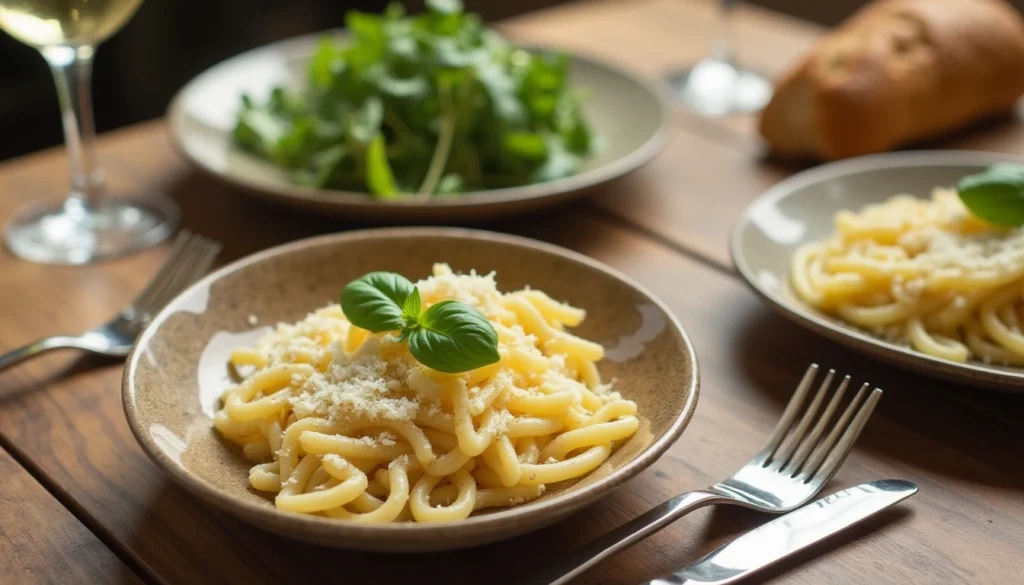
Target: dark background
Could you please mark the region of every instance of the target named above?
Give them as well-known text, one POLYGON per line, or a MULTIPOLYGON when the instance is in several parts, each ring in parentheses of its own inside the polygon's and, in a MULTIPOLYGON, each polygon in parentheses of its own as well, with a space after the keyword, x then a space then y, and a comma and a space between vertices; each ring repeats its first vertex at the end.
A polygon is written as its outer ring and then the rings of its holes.
MULTIPOLYGON (((137 14, 122 31, 102 45, 95 58, 93 91, 97 128, 102 131, 161 116, 174 92, 202 70, 230 56, 265 43, 305 33, 341 26, 346 9, 380 11, 387 2, 379 0, 145 0, 137 14)), ((63 142, 56 98, 49 71, 37 51, 0 32, 0 160, 63 142)), ((757 3, 826 24, 834 24, 854 10, 864 0, 761 0, 757 3)), ((553 4, 558 0, 469 0, 466 6, 491 21, 553 4)), ((419 11, 422 0, 404 2, 410 11, 419 11)))

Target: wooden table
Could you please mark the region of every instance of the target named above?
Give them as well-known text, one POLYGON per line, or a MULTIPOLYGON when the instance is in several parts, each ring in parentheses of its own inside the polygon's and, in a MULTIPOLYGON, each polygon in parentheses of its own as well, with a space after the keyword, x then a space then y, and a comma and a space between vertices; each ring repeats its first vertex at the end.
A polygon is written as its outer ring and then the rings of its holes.
MULTIPOLYGON (((669 304, 696 343, 703 374, 700 407, 680 441, 654 466, 587 511, 528 537, 463 552, 411 556, 347 553, 288 541, 252 528, 190 498, 149 461, 129 434, 120 403, 121 364, 64 354, 33 361, 0 376, 0 583, 276 584, 291 583, 505 583, 681 491, 701 487, 726 476, 753 453, 770 430, 805 366, 813 360, 872 382, 888 390, 879 409, 831 487, 835 489, 882 477, 901 477, 920 484, 920 494, 896 510, 764 576, 771 583, 817 584, 902 583, 1021 583, 1020 555, 1024 547, 1023 397, 946 384, 898 371, 850 353, 775 316, 744 288, 730 266, 725 243, 732 220, 755 195, 794 170, 764 162, 751 119, 702 120, 680 111, 674 114, 671 141, 663 155, 641 171, 597 193, 592 200, 532 218, 485 226, 551 241, 594 257, 641 281, 669 304), (499 559, 514 567, 507 575, 492 572, 499 559)), ((274 244, 350 226, 289 211, 247 198, 195 173, 172 151, 163 123, 154 121, 103 137, 100 154, 114 190, 162 190, 172 194, 183 208, 183 226, 224 241, 223 263, 274 244)), ((503 25, 517 39, 560 45, 616 62, 653 78, 671 67, 693 61, 704 51, 712 15, 711 3, 681 0, 595 0, 535 13, 503 25)), ((113 313, 142 287, 166 253, 163 247, 122 260, 80 268, 36 266, 0 254, 0 350, 46 334, 84 329, 113 313)), ((633 583, 666 573, 764 520, 746 511, 719 509, 695 513, 579 578, 578 584, 633 583)), ((808 48, 822 32, 818 28, 754 8, 740 9, 734 31, 747 62, 774 75, 808 48)), ((64 154, 56 149, 0 165, 0 220, 28 201, 61 193, 65 186, 64 154)), ((941 146, 1024 151, 1024 126, 1015 120, 966 131, 941 146)))

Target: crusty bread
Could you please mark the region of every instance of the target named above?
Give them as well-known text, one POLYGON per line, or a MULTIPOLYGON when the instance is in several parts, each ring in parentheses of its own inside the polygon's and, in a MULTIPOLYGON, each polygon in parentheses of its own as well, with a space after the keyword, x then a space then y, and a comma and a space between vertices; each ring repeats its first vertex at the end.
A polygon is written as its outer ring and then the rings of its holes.
POLYGON ((804 61, 782 78, 761 117, 761 132, 779 156, 833 159, 889 150, 910 142, 936 137, 982 118, 1010 110, 1024 90, 1024 23, 1016 10, 1002 0, 878 0, 861 9, 833 33, 824 38, 804 61))

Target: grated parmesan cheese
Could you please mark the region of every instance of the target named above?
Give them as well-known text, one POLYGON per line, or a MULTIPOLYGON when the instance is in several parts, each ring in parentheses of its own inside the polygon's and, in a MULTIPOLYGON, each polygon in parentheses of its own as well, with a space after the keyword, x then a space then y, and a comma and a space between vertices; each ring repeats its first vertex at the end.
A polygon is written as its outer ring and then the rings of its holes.
POLYGON ((502 294, 497 288, 494 271, 484 275, 477 274, 475 270, 467 274, 454 274, 447 265, 437 263, 434 267, 434 276, 416 283, 425 306, 444 300, 455 300, 471 305, 493 321, 500 316, 508 313, 502 304, 502 294))
POLYGON ((339 348, 335 348, 332 364, 323 372, 316 372, 304 382, 297 393, 289 399, 293 410, 298 418, 321 417, 340 422, 348 420, 375 420, 408 421, 413 419, 420 406, 419 397, 409 389, 407 381, 410 370, 417 366, 409 354, 401 354, 391 357, 383 357, 379 349, 383 342, 371 336, 351 357, 339 348))
POLYGON ((323 454, 322 459, 323 461, 327 461, 333 464, 340 466, 347 466, 347 461, 339 455, 333 453, 323 454))

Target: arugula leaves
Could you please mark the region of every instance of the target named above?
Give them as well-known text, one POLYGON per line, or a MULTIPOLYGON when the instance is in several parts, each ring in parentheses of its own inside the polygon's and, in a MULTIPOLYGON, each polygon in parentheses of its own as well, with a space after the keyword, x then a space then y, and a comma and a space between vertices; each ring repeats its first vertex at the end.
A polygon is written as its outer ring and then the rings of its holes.
POLYGON ((422 311, 420 292, 412 283, 399 274, 386 272, 371 272, 349 283, 341 293, 341 309, 352 324, 373 332, 399 331, 398 340, 407 340, 410 352, 419 362, 435 370, 447 373, 460 373, 494 363, 500 359, 497 333, 486 317, 473 307, 457 301, 441 301, 422 311))
POLYGON ((514 47, 482 23, 478 15, 465 13, 459 0, 428 0, 426 13, 406 17, 401 4, 391 4, 381 16, 354 11, 346 14, 347 39, 325 38, 308 61, 306 85, 298 90, 276 87, 264 104, 243 95, 232 138, 237 146, 282 167, 297 184, 321 188, 363 191, 384 199, 413 195, 453 194, 470 190, 497 188, 553 180, 577 173, 583 160, 594 152, 596 140, 582 113, 583 94, 569 86, 569 58, 563 54, 536 54, 514 47))
POLYGON ((977 217, 994 224, 1010 226, 1024 226, 1024 166, 1012 163, 1002 163, 991 166, 983 172, 963 177, 958 184, 958 193, 965 206, 977 217))

